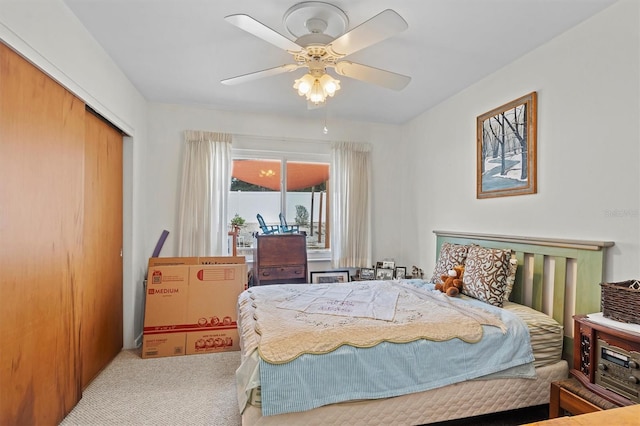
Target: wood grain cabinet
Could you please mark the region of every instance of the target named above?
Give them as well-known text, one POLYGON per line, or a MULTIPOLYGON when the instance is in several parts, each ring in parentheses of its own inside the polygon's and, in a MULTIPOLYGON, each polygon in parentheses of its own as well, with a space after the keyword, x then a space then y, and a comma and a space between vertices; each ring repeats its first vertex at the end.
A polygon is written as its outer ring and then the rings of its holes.
POLYGON ((590 391, 619 406, 636 404, 640 402, 640 334, 611 327, 592 321, 586 315, 575 315, 574 320, 574 354, 572 376, 579 380, 590 391))
POLYGON ((254 266, 253 275, 254 285, 262 285, 284 283, 306 283, 308 274, 306 240, 306 233, 288 234, 257 235, 254 242, 254 266))

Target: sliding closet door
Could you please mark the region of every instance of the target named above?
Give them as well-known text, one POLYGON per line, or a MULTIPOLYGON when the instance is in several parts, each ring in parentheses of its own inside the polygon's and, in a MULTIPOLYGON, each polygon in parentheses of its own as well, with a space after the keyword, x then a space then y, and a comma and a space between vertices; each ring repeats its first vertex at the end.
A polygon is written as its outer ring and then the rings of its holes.
POLYGON ((123 333, 122 246, 122 150, 123 140, 120 132, 88 110, 85 119, 85 196, 84 243, 83 296, 81 347, 83 364, 82 377, 84 387, 119 353, 123 345, 123 333))
POLYGON ((81 101, 0 42, 0 393, 0 425, 56 425, 71 409, 81 397, 81 366, 79 350, 82 262, 83 239, 85 106, 81 101))

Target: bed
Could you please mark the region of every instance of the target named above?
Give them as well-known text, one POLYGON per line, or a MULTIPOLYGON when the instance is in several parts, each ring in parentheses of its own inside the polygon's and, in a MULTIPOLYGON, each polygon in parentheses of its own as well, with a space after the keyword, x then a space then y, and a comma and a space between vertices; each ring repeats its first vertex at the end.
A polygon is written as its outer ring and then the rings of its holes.
POLYGON ((435 231, 437 250, 434 276, 458 261, 452 253, 465 248, 465 277, 474 276, 480 268, 473 266, 479 252, 509 256, 509 265, 500 278, 511 288, 506 298, 496 302, 493 293, 467 294, 452 300, 433 289, 431 269, 424 280, 412 279, 389 282, 359 282, 347 284, 354 295, 376 293, 373 309, 370 301, 358 307, 359 299, 349 300, 350 309, 362 309, 355 317, 334 312, 332 318, 338 325, 326 323, 313 315, 336 306, 316 303, 342 297, 346 285, 280 285, 249 288, 237 301, 242 363, 237 373, 237 390, 243 425, 272 425, 293 424, 316 425, 340 424, 376 425, 383 424, 418 425, 549 403, 549 383, 567 377, 572 345, 571 315, 598 311, 600 306, 599 282, 603 281, 605 252, 613 243, 435 231), (374 335, 371 324, 381 321, 389 322, 389 314, 397 328, 380 336, 374 335), (425 311, 438 312, 438 317, 448 321, 433 324, 425 311), (310 329, 295 330, 300 319, 313 325, 310 329), (461 313, 468 318, 452 321, 449 316, 461 313), (348 344, 336 344, 346 335, 351 336, 348 344), (465 325, 451 329, 443 326, 452 323, 465 325), (527 341, 504 342, 524 336, 527 341), (317 297, 320 293, 332 295, 333 299, 317 297), (427 354, 436 355, 424 365, 427 354), (364 377, 364 386, 354 383, 364 377))

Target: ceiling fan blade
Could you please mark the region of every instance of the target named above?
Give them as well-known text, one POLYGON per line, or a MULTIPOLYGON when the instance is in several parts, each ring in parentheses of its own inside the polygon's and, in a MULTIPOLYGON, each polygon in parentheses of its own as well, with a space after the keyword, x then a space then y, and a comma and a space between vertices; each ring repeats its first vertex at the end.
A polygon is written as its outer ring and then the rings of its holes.
POLYGON ((331 50, 336 53, 345 56, 365 48, 386 39, 407 29, 409 24, 397 13, 391 9, 387 9, 344 34, 329 44, 331 50))
POLYGON ((230 15, 224 18, 228 22, 237 27, 286 51, 291 51, 296 52, 302 50, 300 46, 274 30, 268 27, 251 17, 245 14, 238 14, 234 15, 230 15))
POLYGON ((300 66, 296 64, 286 64, 281 66, 263 70, 234 77, 222 80, 221 79, 221 83, 227 85, 234 85, 256 80, 262 78, 280 74, 282 73, 296 71, 300 66))
POLYGON ((402 90, 411 81, 411 77, 396 73, 348 61, 342 61, 335 64, 335 70, 337 74, 374 84, 394 90, 402 90))

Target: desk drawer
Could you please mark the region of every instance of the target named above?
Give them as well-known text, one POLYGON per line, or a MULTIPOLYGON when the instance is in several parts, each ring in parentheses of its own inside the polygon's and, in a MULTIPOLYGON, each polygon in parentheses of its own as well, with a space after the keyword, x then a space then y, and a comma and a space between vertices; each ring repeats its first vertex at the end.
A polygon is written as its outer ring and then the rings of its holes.
POLYGON ((306 279, 306 269, 304 265, 287 265, 289 266, 271 267, 264 267, 259 269, 259 276, 260 280, 267 280, 271 281, 276 280, 299 279, 306 279))

